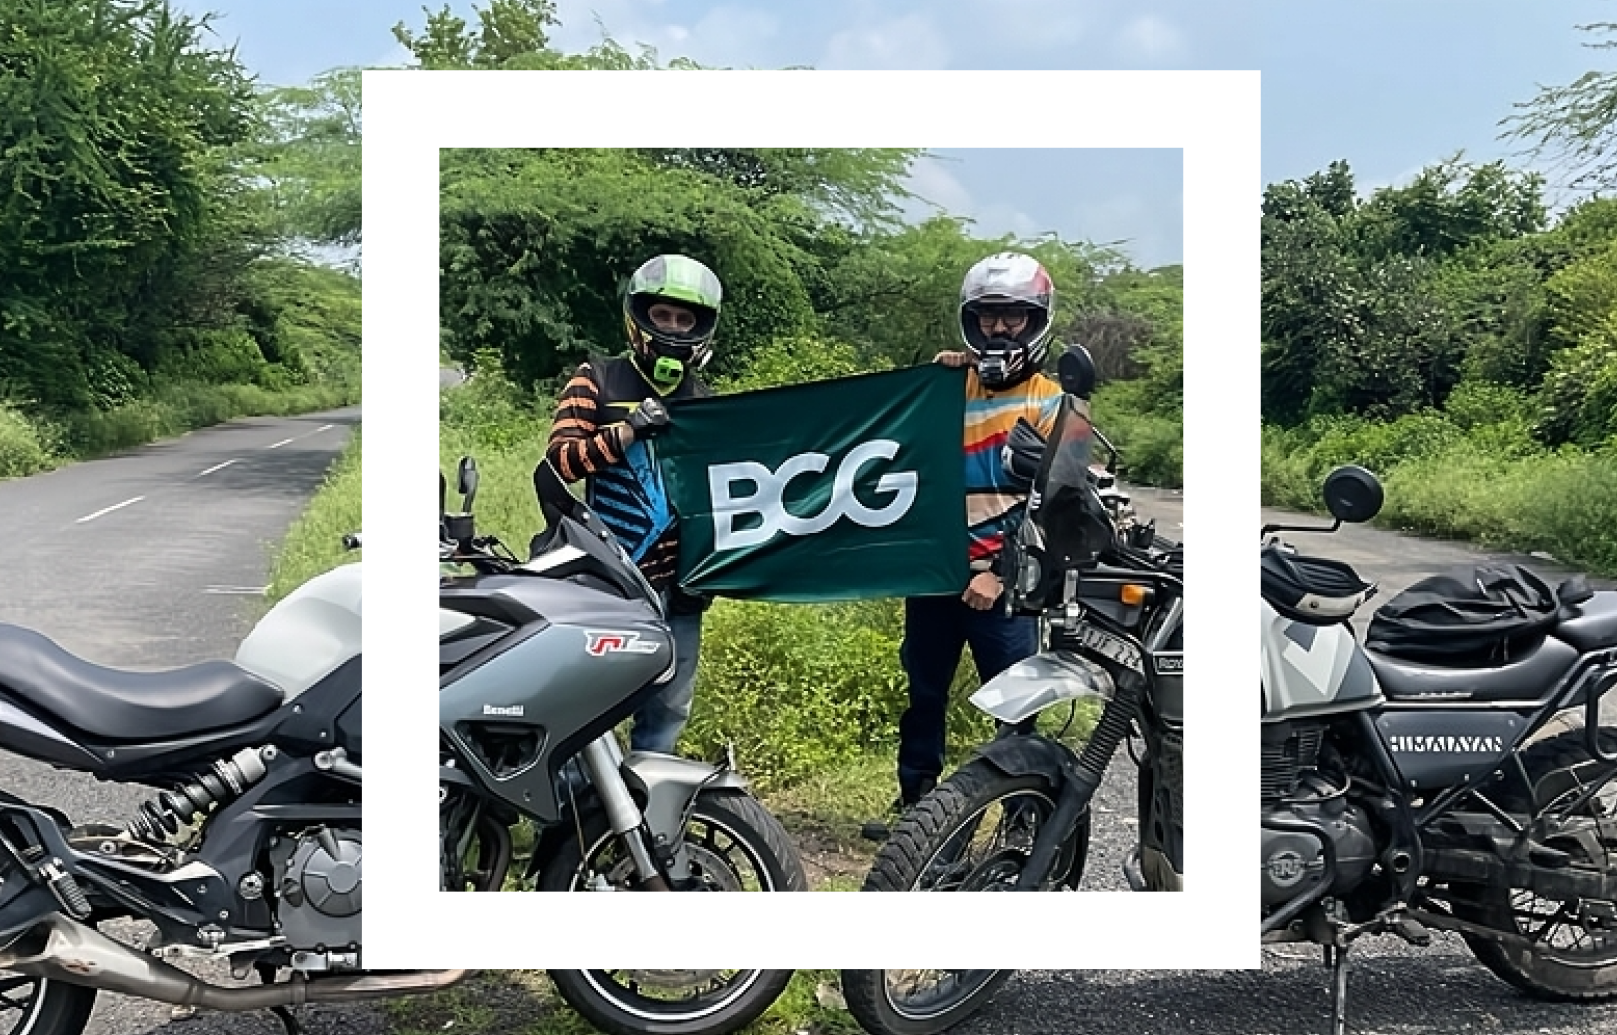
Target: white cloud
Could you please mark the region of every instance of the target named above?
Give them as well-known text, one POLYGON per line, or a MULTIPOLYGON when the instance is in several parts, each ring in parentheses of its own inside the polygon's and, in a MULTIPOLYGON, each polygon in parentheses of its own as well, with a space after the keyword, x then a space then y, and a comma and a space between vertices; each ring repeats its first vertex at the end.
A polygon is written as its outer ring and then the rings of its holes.
MULTIPOLYGON (((957 215, 972 215, 974 203, 969 191, 948 169, 944 160, 932 158, 915 163, 907 181, 908 188, 927 202, 933 203, 947 213, 957 215)), ((909 206, 909 214, 921 216, 931 215, 935 211, 931 206, 917 204, 909 206)))
POLYGON ((974 233, 987 237, 997 237, 1008 233, 1023 237, 1032 237, 1054 229, 1040 224, 1022 210, 1007 202, 980 203, 942 159, 927 159, 915 164, 906 182, 907 188, 932 205, 913 200, 903 207, 906 219, 917 221, 940 213, 968 218, 972 221, 974 233))
POLYGON ((1182 32, 1166 19, 1151 15, 1147 15, 1132 20, 1121 31, 1119 39, 1122 50, 1133 59, 1155 63, 1166 63, 1183 55, 1187 49, 1187 42, 1182 32))
POLYGON ((950 47, 930 16, 913 14, 904 17, 844 30, 833 35, 818 67, 830 69, 941 69, 949 67, 950 47))
POLYGON ((1371 178, 1357 182, 1355 192, 1360 199, 1367 199, 1373 192, 1386 188, 1399 188, 1409 186, 1422 171, 1427 167, 1427 163, 1422 163, 1404 169, 1391 177, 1371 178))
POLYGON ((1173 225, 1183 221, 1183 204, 1164 204, 1160 198, 1154 204, 1142 194, 1124 192, 1089 198, 1072 209, 1075 218, 1074 233, 1079 239, 1102 245, 1117 244, 1133 264, 1149 267, 1177 261, 1174 242, 1179 238, 1173 225))
POLYGON ((415 63, 414 55, 403 45, 395 41, 393 45, 383 54, 363 67, 373 68, 388 68, 408 66, 415 63))
POLYGON ((780 34, 780 21, 773 13, 747 7, 721 6, 712 9, 696 24, 691 34, 689 56, 702 63, 736 67, 770 67, 773 63, 768 60, 768 47, 780 34))
POLYGON ((1030 238, 1057 229, 1050 226, 1041 225, 1026 213, 1007 203, 996 202, 985 206, 975 214, 976 232, 988 237, 996 237, 1006 234, 1012 234, 1022 238, 1030 238))
POLYGON ((983 7, 973 3, 961 23, 981 35, 990 36, 1000 44, 1023 49, 1042 50, 1075 44, 1085 35, 1086 25, 1076 0, 1000 0, 994 4, 983 7))
POLYGON ((666 14, 658 9, 664 0, 561 0, 557 9, 562 25, 552 42, 562 50, 572 52, 585 50, 599 43, 602 29, 618 43, 635 52, 641 44, 653 47, 662 61, 685 56, 703 64, 739 67, 768 67, 767 45, 779 34, 779 19, 765 10, 737 5, 723 5, 711 8, 698 22, 689 26, 664 20, 666 14))

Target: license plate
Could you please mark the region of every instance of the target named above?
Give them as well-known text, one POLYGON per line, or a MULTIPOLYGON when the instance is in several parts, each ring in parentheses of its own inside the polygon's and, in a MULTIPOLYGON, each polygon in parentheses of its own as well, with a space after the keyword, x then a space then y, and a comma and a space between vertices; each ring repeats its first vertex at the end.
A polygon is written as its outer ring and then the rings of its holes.
POLYGON ((1142 669, 1140 651, 1127 640, 1085 622, 1080 622, 1074 630, 1073 638, 1079 645, 1112 661, 1138 671, 1142 669))

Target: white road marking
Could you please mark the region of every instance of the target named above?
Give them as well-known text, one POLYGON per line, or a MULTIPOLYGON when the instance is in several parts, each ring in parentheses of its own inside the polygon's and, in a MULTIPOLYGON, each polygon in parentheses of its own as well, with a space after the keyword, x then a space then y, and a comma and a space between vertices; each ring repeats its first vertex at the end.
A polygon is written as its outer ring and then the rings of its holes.
POLYGON ((240 458, 233 458, 209 468, 199 473, 196 477, 202 477, 208 475, 237 462, 240 458))
POLYGON ((251 587, 241 586, 207 586, 203 592, 210 594, 229 595, 263 595, 268 591, 268 586, 251 587))
POLYGON ((307 432, 302 435, 292 437, 267 447, 269 449, 275 449, 295 441, 312 436, 337 426, 334 424, 328 424, 320 427, 311 432, 307 432))
POLYGON ((122 502, 102 509, 93 513, 77 519, 76 523, 83 523, 87 522, 114 511, 141 501, 146 497, 138 496, 122 502))

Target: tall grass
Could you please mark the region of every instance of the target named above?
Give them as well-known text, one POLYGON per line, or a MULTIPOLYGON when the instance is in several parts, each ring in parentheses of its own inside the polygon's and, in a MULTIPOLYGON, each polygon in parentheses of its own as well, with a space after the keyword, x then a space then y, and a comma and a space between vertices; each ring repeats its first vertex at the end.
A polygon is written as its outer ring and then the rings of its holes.
POLYGON ((1511 418, 1466 426, 1451 414, 1425 413, 1378 424, 1341 417, 1300 429, 1263 428, 1262 494, 1265 505, 1318 511, 1321 505, 1319 488, 1326 473, 1340 463, 1357 463, 1375 472, 1385 484, 1386 502, 1377 523, 1387 527, 1476 541, 1489 547, 1517 551, 1543 551, 1568 564, 1602 574, 1617 574, 1617 449, 1584 452, 1571 447, 1552 452, 1533 444, 1524 422, 1511 418))
POLYGON ((362 531, 362 452, 361 431, 356 428, 349 443, 329 471, 304 512, 289 529, 272 561, 267 603, 273 604, 311 578, 359 556, 344 549, 341 542, 343 534, 362 531))

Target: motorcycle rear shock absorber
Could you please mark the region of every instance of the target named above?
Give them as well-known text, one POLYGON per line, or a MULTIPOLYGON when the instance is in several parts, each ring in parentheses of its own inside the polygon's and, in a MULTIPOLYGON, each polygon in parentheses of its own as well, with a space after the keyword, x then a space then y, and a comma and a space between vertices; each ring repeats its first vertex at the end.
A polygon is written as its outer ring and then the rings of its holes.
POLYGON ((1053 814, 1036 837, 1028 858, 1018 877, 1017 890, 1037 891, 1042 887, 1062 845, 1092 798, 1118 746, 1126 737, 1137 714, 1144 681, 1134 672, 1123 672, 1116 680, 1116 693, 1107 703, 1094 731, 1075 765, 1068 769, 1053 814))
POLYGON ((190 821, 216 804, 222 804, 238 797, 267 774, 267 766, 278 753, 274 746, 243 749, 231 758, 215 761, 210 769, 175 792, 164 791, 143 803, 137 816, 130 821, 126 832, 130 837, 161 848, 190 821))

